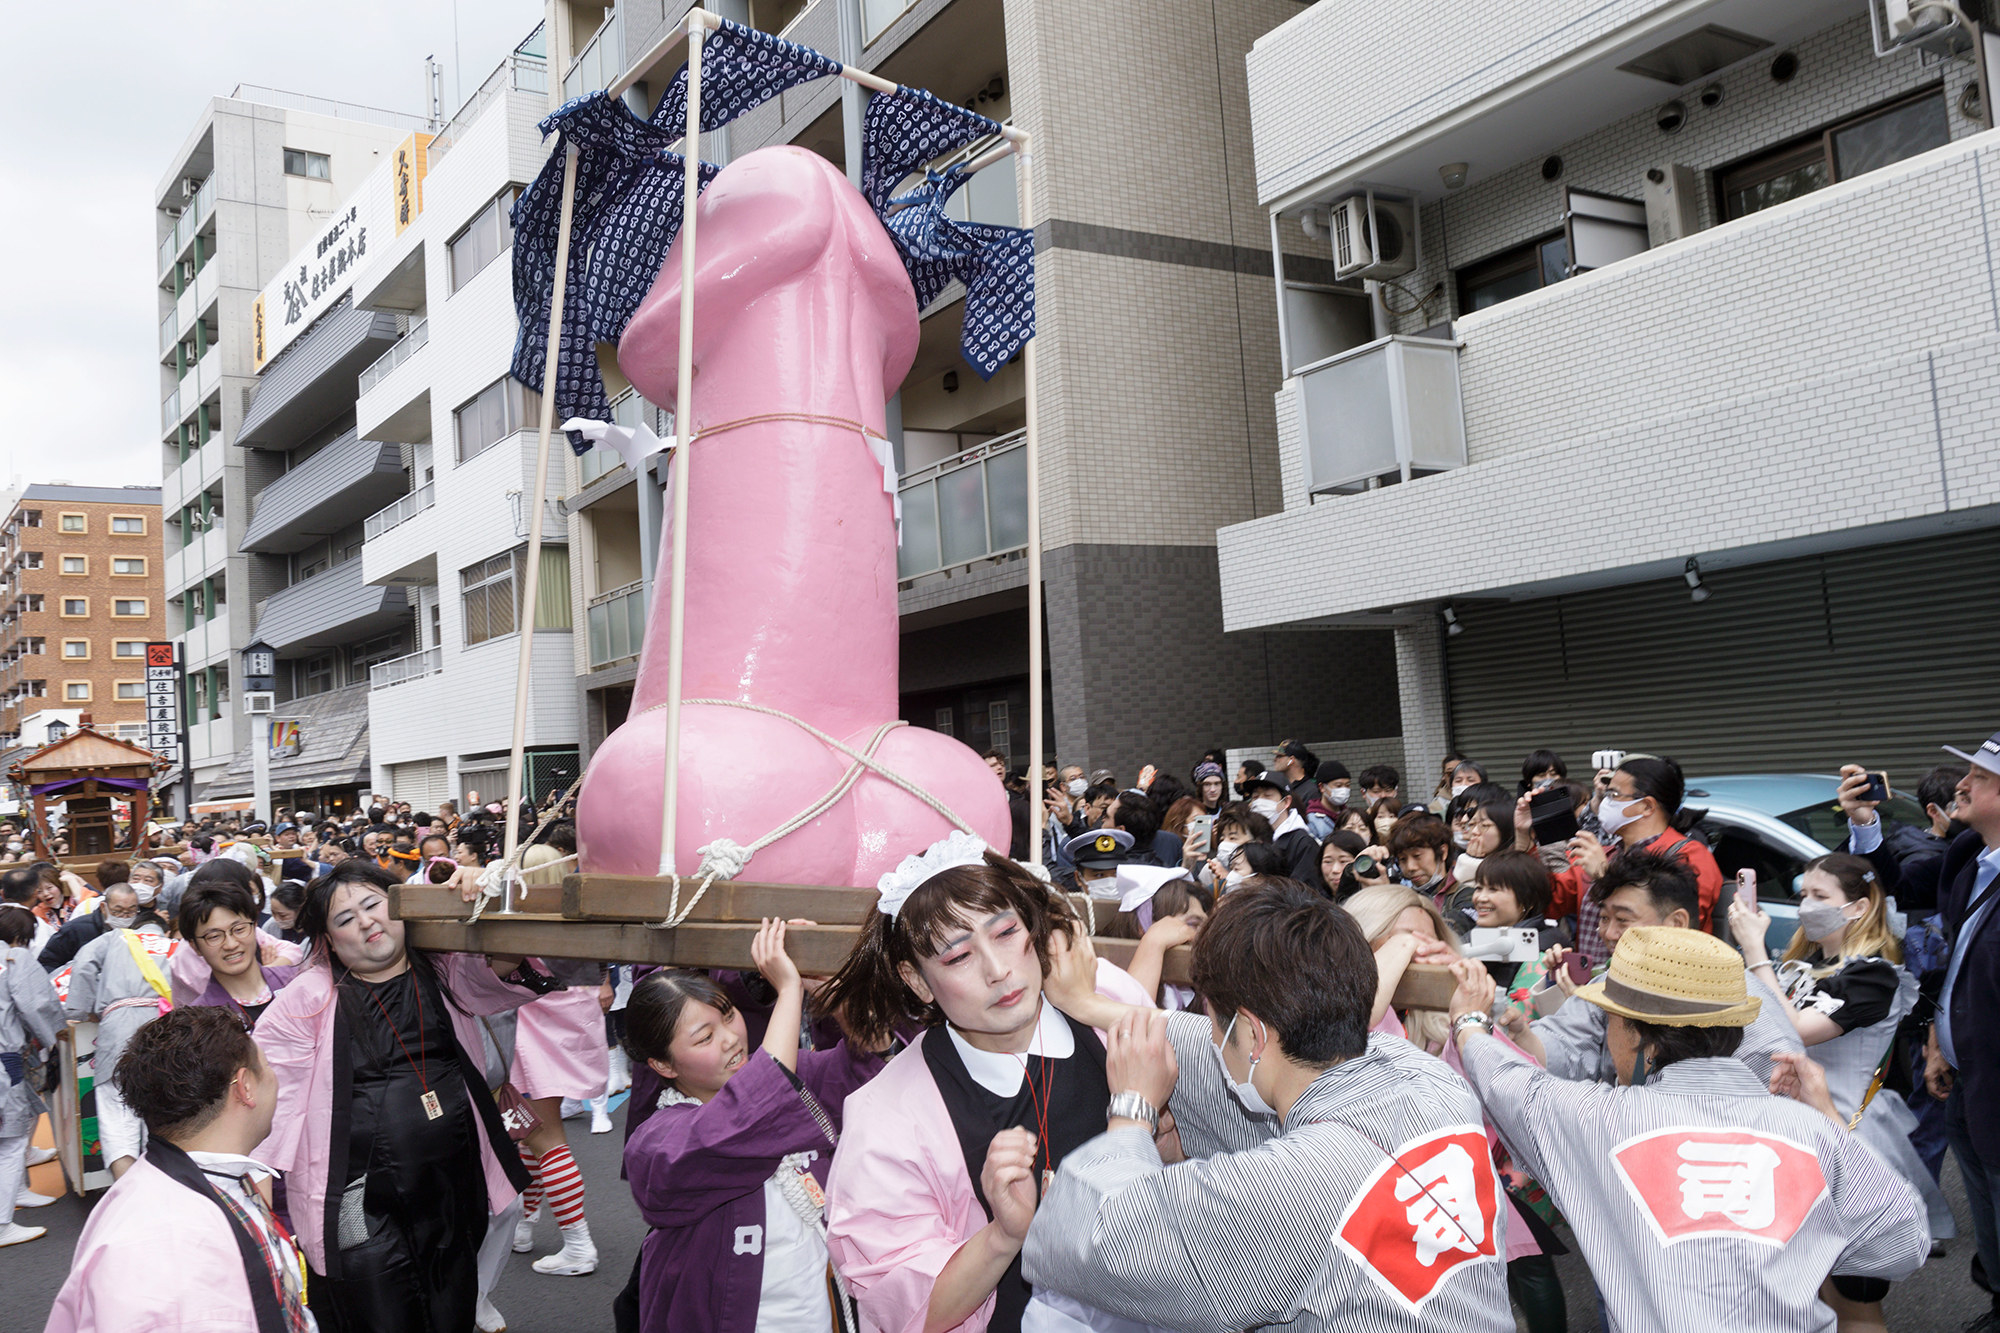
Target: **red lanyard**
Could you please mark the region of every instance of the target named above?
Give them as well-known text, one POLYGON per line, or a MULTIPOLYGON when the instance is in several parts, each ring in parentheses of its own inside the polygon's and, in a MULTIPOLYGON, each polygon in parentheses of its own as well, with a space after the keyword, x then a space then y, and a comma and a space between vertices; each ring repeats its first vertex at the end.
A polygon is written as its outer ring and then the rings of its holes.
MULTIPOLYGON (((427 1053, 422 1062, 411 1057, 396 1025, 389 1015, 378 994, 371 987, 368 993, 371 999, 375 1002, 412 1069, 417 1072, 427 1105, 430 1094, 427 1082, 427 1053)), ((421 1043, 424 1022, 422 999, 422 986, 416 977, 412 975, 413 987, 415 991, 419 1021, 419 1035, 421 1043)))
MULTIPOLYGON (((1049 1140, 1049 1111, 1052 1094, 1054 1063, 1048 1056, 1044 1056, 1044 1071, 1043 1086, 1038 1090, 1035 1085, 1029 1060, 1033 1053, 1034 1040, 1032 1038, 1029 1052, 1025 1055, 1017 1057, 1021 1060, 1024 1080, 1027 1085, 1036 1114, 1037 1145, 1047 1165, 1043 1173, 1045 1177, 1053 1171, 1053 1150, 1049 1140)), ((1036 1040, 1040 1035, 1038 1018, 1036 1040)))

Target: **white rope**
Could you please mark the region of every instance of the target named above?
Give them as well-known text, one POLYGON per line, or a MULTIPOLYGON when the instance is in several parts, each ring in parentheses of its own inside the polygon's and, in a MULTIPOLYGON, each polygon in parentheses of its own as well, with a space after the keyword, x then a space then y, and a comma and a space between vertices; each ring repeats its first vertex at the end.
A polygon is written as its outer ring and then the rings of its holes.
MULTIPOLYGON (((463 924, 477 924, 488 901, 506 895, 515 884, 524 884, 519 863, 526 851, 559 816, 562 809, 575 795, 584 779, 580 773, 562 796, 549 806, 527 839, 518 842, 512 854, 500 863, 487 865, 476 880, 481 895, 475 900, 472 913, 463 924)), ((575 861, 578 854, 573 853, 545 865, 558 865, 575 861)), ((511 799, 506 805, 506 813, 510 819, 515 815, 511 799)))
MULTIPOLYGON (((976 832, 946 804, 873 758, 876 751, 892 730, 908 724, 899 720, 885 723, 876 729, 864 749, 858 751, 799 718, 778 709, 737 700, 717 699, 688 699, 684 704, 738 708, 775 717, 793 724, 849 758, 850 763, 828 793, 773 830, 746 846, 722 837, 698 849, 703 858, 694 874, 700 881, 685 908, 680 904, 681 876, 671 872, 669 911, 661 921, 647 924, 649 929, 671 930, 686 922, 715 879, 735 879, 757 852, 811 823, 841 800, 865 773, 872 772, 916 797, 964 831, 976 836, 976 832)), ((662 703, 642 712, 664 707, 662 703)))

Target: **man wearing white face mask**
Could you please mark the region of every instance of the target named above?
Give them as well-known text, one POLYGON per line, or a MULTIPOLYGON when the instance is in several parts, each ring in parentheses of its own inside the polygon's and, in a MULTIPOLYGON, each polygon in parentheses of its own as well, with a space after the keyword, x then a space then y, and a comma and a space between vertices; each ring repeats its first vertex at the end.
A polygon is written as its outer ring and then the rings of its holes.
POLYGON ((1080 1022, 1108 1027, 1106 1077, 1112 1091, 1107 1132, 1066 1156, 1038 1209, 1023 1252, 1026 1278, 1125 1318, 1186 1330, 1232 1330, 1278 1324, 1300 1330, 1346 1328, 1504 1332, 1513 1329, 1502 1261, 1506 1247, 1497 1183, 1476 1100, 1449 1068, 1401 1039, 1367 1032, 1373 997, 1373 956, 1353 918, 1308 888, 1271 884, 1225 897, 1194 944, 1193 979, 1210 1013, 1149 1013, 1085 993, 1089 969, 1056 969, 1045 993, 1080 1022), (1168 1098, 1189 1161, 1164 1166, 1151 1133, 1168 1098))
POLYGON ((1291 787, 1272 770, 1251 779, 1245 784, 1251 811, 1265 818, 1272 825, 1272 843, 1279 856, 1284 875, 1310 885, 1318 886, 1319 846, 1301 814, 1292 808, 1291 787))

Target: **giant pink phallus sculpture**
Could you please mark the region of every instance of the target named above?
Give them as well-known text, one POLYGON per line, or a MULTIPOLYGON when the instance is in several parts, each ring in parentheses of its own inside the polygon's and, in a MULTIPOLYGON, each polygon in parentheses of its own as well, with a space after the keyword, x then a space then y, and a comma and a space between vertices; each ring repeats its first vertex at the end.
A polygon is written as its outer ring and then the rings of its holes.
MULTIPOLYGON (((690 465, 683 698, 734 701, 792 716, 862 752, 898 717, 897 534, 882 465, 857 427, 885 436, 885 403, 910 368, 919 340, 914 292, 890 237, 858 192, 821 156, 790 146, 761 149, 726 167, 699 198, 695 289, 693 427, 697 442, 671 465, 690 465)), ((749 847, 839 784, 851 759, 786 718, 745 708, 689 701, 682 710, 675 868, 685 877, 698 869, 699 849, 722 839, 749 847)), ((629 718, 595 751, 578 798, 579 866, 588 872, 654 875, 659 867, 671 600, 670 531, 666 532, 629 718)), ((954 827, 941 813, 886 779, 867 771, 832 808, 756 853, 741 877, 760 882, 865 886, 954 827)), ((984 762, 961 742, 928 730, 897 726, 879 739, 874 758, 943 802, 992 846, 1006 848, 1010 824, 1006 795, 984 762)), ((618 345, 619 367, 649 401, 674 404, 682 292, 678 241, 618 345)))

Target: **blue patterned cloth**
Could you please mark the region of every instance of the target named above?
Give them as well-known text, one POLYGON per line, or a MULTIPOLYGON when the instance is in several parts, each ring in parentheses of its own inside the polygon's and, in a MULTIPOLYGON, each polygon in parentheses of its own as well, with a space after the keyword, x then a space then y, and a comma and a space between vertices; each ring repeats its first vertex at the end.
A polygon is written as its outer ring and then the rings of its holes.
MULTIPOLYGON (((718 130, 741 115, 791 87, 842 72, 841 63, 813 49, 727 20, 703 41, 702 130, 718 130)), ((684 63, 655 109, 652 122, 679 139, 686 131, 687 69, 684 63)))
POLYGON ((961 163, 942 172, 928 171, 923 185, 906 195, 890 197, 896 185, 923 164, 1002 130, 999 123, 915 89, 872 97, 864 121, 863 193, 884 223, 904 259, 921 308, 936 298, 953 278, 967 286, 961 342, 962 354, 982 379, 990 379, 1034 334, 1034 240, 1029 229, 955 220, 945 211, 950 198, 970 177, 961 163))
MULTIPOLYGON (((514 206, 513 286, 519 329, 510 373, 537 392, 543 384, 566 148, 574 143, 579 153, 555 395, 557 419, 610 417, 608 395, 596 360, 596 342, 617 340, 653 282, 681 224, 684 159, 665 147, 679 137, 639 119, 622 103, 600 90, 571 101, 540 123, 544 134, 559 137, 548 162, 514 206)), ((720 168, 703 162, 700 183, 705 187, 720 168)), ((591 444, 573 432, 570 445, 580 454, 591 444)))

